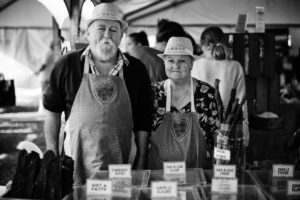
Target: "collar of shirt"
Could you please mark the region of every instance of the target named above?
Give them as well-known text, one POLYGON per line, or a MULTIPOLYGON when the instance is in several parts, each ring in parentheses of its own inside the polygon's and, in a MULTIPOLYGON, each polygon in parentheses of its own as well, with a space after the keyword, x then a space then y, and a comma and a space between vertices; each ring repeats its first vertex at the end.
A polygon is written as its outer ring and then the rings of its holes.
MULTIPOLYGON (((117 63, 114 67, 110 72, 109 75, 114 75, 114 76, 118 74, 118 73, 121 69, 123 65, 127 66, 129 65, 129 61, 126 56, 127 55, 123 54, 120 50, 118 50, 118 54, 117 63)), ((87 58, 87 62, 85 62, 85 66, 87 64, 91 70, 93 74, 97 74, 97 75, 101 74, 96 68, 95 64, 92 58, 91 50, 89 45, 83 52, 81 56, 81 60, 85 58, 86 60, 87 58)))

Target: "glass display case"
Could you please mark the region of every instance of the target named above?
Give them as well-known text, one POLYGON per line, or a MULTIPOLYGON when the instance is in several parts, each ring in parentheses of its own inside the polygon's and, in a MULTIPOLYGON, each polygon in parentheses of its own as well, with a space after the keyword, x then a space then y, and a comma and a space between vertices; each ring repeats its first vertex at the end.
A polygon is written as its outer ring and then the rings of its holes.
POLYGON ((249 171, 250 177, 251 175, 256 182, 256 184, 260 186, 267 197, 271 200, 296 200, 300 199, 300 195, 288 195, 287 192, 287 184, 288 180, 300 180, 300 171, 295 171, 293 177, 273 177, 273 174, 272 170, 265 170, 255 171, 249 171))
MULTIPOLYGON (((238 181, 238 184, 241 185, 255 185, 255 183, 254 179, 250 176, 248 171, 240 171, 237 177, 238 181)), ((206 179, 208 184, 211 184, 211 180, 213 177, 213 170, 204 170, 205 179, 206 179)))
POLYGON ((137 187, 131 186, 125 186, 117 185, 113 184, 112 189, 112 194, 110 195, 87 195, 86 189, 86 185, 82 186, 75 187, 73 188, 73 192, 66 196, 63 200, 133 200, 137 199, 137 194, 138 190, 137 187))
POLYGON ((214 200, 261 200, 267 200, 267 199, 262 191, 258 186, 254 185, 239 185, 238 188, 238 192, 235 194, 214 193, 211 192, 211 185, 208 185, 204 186, 198 187, 199 194, 201 199, 214 200))
MULTIPOLYGON (((147 186, 148 184, 150 174, 150 170, 132 170, 131 173, 132 177, 130 178, 116 178, 110 179, 117 182, 121 184, 122 181, 123 183, 123 185, 132 186, 147 186)), ((107 171, 99 171, 101 172, 97 172, 92 178, 93 179, 105 180, 109 179, 109 172, 107 171)))
POLYGON ((186 174, 184 175, 164 175, 164 174, 163 170, 153 170, 151 171, 149 180, 148 185, 150 185, 151 181, 174 181, 178 182, 178 185, 181 186, 190 186, 195 185, 206 184, 207 183, 205 178, 204 173, 202 168, 190 168, 186 169, 186 174))
MULTIPOLYGON (((200 196, 196 187, 192 186, 187 186, 185 187, 178 187, 178 197, 176 198, 163 198, 164 200, 168 199, 169 200, 199 200, 200 198, 200 196)), ((151 198, 151 188, 149 187, 145 188, 140 188, 138 191, 138 200, 143 200, 158 199, 162 200, 162 198, 151 198)))

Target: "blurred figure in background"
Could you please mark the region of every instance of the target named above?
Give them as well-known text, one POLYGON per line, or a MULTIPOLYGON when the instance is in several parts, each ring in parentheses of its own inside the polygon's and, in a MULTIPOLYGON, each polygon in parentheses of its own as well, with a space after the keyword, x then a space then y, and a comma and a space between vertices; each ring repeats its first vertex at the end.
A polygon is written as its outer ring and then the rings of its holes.
POLYGON ((138 46, 149 46, 149 44, 148 40, 147 35, 144 31, 139 31, 141 32, 135 32, 128 35, 126 42, 126 52, 133 47, 138 46))
MULTIPOLYGON (((225 40, 223 31, 218 27, 210 27, 205 29, 201 35, 200 41, 203 52, 200 59, 196 60, 193 67, 192 72, 193 77, 208 83, 213 86, 216 78, 220 80, 219 88, 224 107, 226 108, 228 104, 230 97, 231 89, 236 88, 236 98, 239 98, 240 102, 246 94, 246 90, 244 73, 241 65, 237 61, 229 60, 228 49, 225 40)), ((248 114, 247 107, 247 103, 245 103, 243 107, 243 117, 244 119, 243 124, 244 142, 244 146, 248 146, 249 140, 248 114)))

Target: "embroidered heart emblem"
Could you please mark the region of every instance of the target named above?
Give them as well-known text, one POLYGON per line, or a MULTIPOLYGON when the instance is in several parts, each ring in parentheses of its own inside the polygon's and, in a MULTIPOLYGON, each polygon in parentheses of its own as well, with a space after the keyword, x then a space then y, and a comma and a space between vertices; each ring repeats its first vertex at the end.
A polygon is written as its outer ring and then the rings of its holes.
POLYGON ((96 96, 96 98, 104 105, 106 105, 112 101, 112 100, 115 95, 116 91, 116 87, 114 83, 110 82, 100 82, 96 84, 95 85, 94 89, 96 96))
POLYGON ((178 121, 173 121, 172 124, 172 133, 174 137, 178 140, 180 140, 187 134, 189 127, 189 121, 187 119, 183 118, 178 121))

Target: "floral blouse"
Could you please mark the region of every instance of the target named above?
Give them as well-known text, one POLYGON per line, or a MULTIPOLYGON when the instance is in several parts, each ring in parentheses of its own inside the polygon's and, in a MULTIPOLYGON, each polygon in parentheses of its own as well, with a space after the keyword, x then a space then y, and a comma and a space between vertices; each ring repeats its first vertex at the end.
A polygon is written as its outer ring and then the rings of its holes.
MULTIPOLYGON (((200 126, 204 131, 204 136, 206 141, 208 145, 213 145, 213 135, 216 130, 219 129, 219 123, 217 107, 216 100, 214 94, 214 88, 208 84, 197 79, 196 84, 196 89, 194 95, 195 107, 200 126)), ((152 126, 152 135, 155 131, 161 123, 164 117, 165 112, 166 108, 166 92, 164 86, 165 81, 154 83, 153 82, 152 87, 154 95, 154 110, 155 108, 152 126)), ((175 112, 186 113, 191 112, 191 104, 190 102, 179 110, 175 107, 171 106, 171 112, 175 112)))

